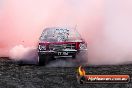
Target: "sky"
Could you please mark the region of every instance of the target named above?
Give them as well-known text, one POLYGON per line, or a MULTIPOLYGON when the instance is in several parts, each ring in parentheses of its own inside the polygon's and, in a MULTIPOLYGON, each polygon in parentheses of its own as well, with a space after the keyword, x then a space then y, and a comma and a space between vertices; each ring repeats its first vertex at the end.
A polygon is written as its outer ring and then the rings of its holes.
POLYGON ((94 64, 115 64, 132 62, 132 24, 131 26, 132 20, 132 1, 130 0, 75 0, 0 0, 0 56, 7 56, 9 55, 9 51, 14 47, 21 45, 23 45, 23 47, 36 47, 38 42, 38 39, 43 29, 47 27, 54 27, 58 26, 61 27, 65 26, 75 28, 76 24, 77 26, 76 28, 88 44, 88 62, 94 64))

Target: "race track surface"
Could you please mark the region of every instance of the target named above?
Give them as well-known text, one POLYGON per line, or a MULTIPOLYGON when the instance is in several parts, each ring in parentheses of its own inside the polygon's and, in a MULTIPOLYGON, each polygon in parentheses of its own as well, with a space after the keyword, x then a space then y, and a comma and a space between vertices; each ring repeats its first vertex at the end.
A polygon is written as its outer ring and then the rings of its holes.
MULTIPOLYGON (((21 65, 21 66, 16 64, 7 58, 1 58, 0 61, 0 88, 132 88, 132 82, 125 84, 87 84, 81 85, 77 83, 76 76, 76 72, 78 67, 48 67, 33 65, 21 65)), ((132 66, 130 63, 129 65, 107 66, 92 66, 84 67, 84 70, 85 68, 87 74, 130 74, 131 77, 132 75, 132 66)))

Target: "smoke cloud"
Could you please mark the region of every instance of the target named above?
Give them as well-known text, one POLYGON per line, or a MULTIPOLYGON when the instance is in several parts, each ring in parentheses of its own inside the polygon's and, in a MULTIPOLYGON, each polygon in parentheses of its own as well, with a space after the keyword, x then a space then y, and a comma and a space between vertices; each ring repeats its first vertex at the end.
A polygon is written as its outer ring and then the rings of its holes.
POLYGON ((24 63, 31 64, 37 64, 37 55, 38 57, 37 53, 37 49, 34 47, 24 47, 23 45, 19 45, 14 47, 10 50, 10 54, 9 57, 14 60, 16 61, 20 61, 24 63))
POLYGON ((24 0, 20 1, 16 0, 1 0, 2 2, 2 6, 0 3, 0 56, 9 56, 13 58, 18 59, 24 58, 28 59, 29 52, 36 50, 31 46, 36 47, 38 43, 38 39, 43 29, 47 27, 62 26, 60 27, 66 26, 74 28, 76 24, 77 25, 77 29, 82 36, 86 41, 88 44, 88 57, 86 61, 90 64, 114 64, 131 63, 132 59, 132 38, 131 40, 132 34, 131 26, 132 16, 132 1, 130 0, 122 1, 124 0, 68 0, 38 0, 40 1, 32 0, 24 0))
POLYGON ((131 26, 132 20, 132 10, 131 12, 132 6, 132 1, 130 0, 122 1, 124 0, 115 0, 117 1, 111 0, 106 0, 105 3, 105 11, 104 9, 105 14, 104 18, 105 20, 103 29, 102 34, 103 35, 99 38, 96 38, 96 41, 94 41, 94 44, 90 47, 93 52, 89 52, 91 53, 91 58, 93 59, 88 59, 92 62, 90 63, 99 64, 119 64, 128 63, 132 63, 132 34, 132 29, 131 31, 132 25, 131 26))

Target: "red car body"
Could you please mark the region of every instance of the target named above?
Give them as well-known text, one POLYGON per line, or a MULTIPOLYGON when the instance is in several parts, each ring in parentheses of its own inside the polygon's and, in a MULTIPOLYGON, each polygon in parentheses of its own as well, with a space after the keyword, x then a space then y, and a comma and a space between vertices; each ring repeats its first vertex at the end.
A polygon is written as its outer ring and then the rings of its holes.
POLYGON ((55 28, 48 28, 44 29, 44 30, 41 35, 38 47, 38 57, 39 55, 38 61, 40 65, 42 65, 47 64, 47 63, 55 58, 59 58, 61 57, 66 58, 70 57, 74 59, 75 59, 76 55, 81 51, 87 50, 87 45, 86 43, 81 37, 75 29, 73 32, 73 28, 71 32, 71 29, 65 28, 53 27, 55 28))

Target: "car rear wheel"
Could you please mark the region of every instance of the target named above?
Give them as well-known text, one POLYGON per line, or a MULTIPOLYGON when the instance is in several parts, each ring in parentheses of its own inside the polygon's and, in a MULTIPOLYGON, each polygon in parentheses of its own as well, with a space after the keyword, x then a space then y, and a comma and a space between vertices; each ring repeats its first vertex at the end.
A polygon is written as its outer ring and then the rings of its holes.
POLYGON ((39 55, 38 58, 38 64, 41 66, 48 64, 52 59, 53 61, 53 56, 49 54, 45 55, 39 55))
POLYGON ((71 56, 73 57, 71 58, 76 59, 76 53, 71 56))
POLYGON ((42 65, 46 65, 49 61, 48 59, 49 59, 47 55, 39 55, 38 58, 38 64, 42 66, 42 65))

